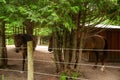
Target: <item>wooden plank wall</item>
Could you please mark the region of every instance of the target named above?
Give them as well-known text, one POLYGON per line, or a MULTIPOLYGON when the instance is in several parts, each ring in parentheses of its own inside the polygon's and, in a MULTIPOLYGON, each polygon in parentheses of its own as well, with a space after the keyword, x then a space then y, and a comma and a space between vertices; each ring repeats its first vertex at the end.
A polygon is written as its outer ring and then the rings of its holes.
POLYGON ((120 51, 113 51, 116 50, 120 50, 120 30, 118 29, 108 29, 110 30, 106 30, 100 33, 100 35, 104 36, 107 40, 108 46, 108 50, 114 50, 112 51, 108 51, 108 57, 107 61, 114 62, 120 62, 120 51))

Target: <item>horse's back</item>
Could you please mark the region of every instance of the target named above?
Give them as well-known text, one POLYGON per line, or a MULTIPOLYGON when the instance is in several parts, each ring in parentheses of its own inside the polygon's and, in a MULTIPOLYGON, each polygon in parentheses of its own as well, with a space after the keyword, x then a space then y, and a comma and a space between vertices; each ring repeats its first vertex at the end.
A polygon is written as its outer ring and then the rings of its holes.
POLYGON ((91 35, 93 36, 86 37, 85 40, 85 48, 90 49, 103 49, 105 45, 105 42, 103 37, 99 35, 91 35))

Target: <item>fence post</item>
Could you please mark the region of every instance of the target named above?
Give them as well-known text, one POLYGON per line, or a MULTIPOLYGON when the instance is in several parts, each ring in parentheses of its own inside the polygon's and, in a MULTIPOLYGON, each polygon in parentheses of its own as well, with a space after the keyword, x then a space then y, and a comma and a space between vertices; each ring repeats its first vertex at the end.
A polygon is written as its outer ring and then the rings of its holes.
POLYGON ((32 43, 33 45, 32 41, 28 41, 27 44, 27 50, 28 54, 27 52, 28 58, 28 80, 34 80, 34 73, 33 60, 33 48, 32 43))

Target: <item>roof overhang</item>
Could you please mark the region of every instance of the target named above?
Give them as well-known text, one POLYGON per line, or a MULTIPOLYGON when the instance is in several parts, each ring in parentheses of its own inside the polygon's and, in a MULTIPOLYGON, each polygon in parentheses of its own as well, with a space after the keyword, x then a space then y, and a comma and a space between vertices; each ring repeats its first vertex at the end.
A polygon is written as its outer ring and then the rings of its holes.
POLYGON ((99 24, 94 27, 101 28, 105 28, 108 29, 106 28, 111 29, 120 29, 120 26, 111 25, 107 25, 99 24))

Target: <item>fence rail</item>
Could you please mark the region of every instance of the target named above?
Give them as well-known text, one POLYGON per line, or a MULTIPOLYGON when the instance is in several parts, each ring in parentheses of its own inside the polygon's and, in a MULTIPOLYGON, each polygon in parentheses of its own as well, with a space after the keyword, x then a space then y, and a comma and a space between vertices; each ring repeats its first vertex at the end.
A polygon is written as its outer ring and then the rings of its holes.
MULTIPOLYGON (((120 52, 120 50, 118 49, 103 49, 105 50, 101 49, 80 49, 68 48, 50 48, 48 49, 57 50, 76 50, 89 51, 105 51, 116 52, 120 52)), ((45 48, 41 48, 39 49, 46 50, 46 48, 45 48)), ((1 48, 8 48, 6 47, 0 47, 1 48)), ((22 47, 23 48, 28 48, 26 47, 22 47)), ((18 47, 18 48, 22 48, 20 47, 18 47)))
MULTIPOLYGON (((55 62, 51 60, 52 61, 45 60, 39 59, 41 60, 34 60, 34 62, 38 62, 51 63, 57 63, 64 64, 68 64, 72 65, 73 64, 77 64, 75 63, 61 62, 55 62)), ((60 75, 51 74, 39 72, 33 72, 33 74, 41 75, 50 76, 56 77, 60 77, 60 75)), ((8 69, 0 69, 2 71, 14 72, 25 73, 23 72, 28 73, 27 71, 16 70, 8 69)), ((83 66, 87 66, 91 67, 95 65, 93 64, 87 64, 83 63, 79 63, 76 65, 83 66)), ((76 49, 66 48, 62 48, 63 51, 63 49, 66 50, 87 50, 92 51, 93 49, 76 49)), ((1 59, 5 59, 18 61, 22 61, 24 59, 10 58, 0 58, 1 59)), ((105 65, 105 67, 116 69, 120 69, 120 66, 113 66, 105 65)), ((105 51, 111 51, 116 52, 120 52, 120 50, 104 50, 105 51)), ((89 79, 77 78, 75 79, 80 80, 87 80, 89 79)), ((51 49, 61 50, 61 48, 53 48, 51 49)), ((99 49, 94 49, 96 51, 104 51, 100 49, 99 49)), ((43 50, 47 48, 39 48, 43 50)), ((98 65, 96 66, 100 67, 103 65, 98 65)), ((66 76, 69 78, 72 78, 68 76, 66 76)), ((5 47, 0 47, 3 48, 5 47)), ((27 60, 27 59, 26 58, 26 60, 27 60)))

